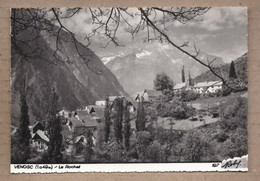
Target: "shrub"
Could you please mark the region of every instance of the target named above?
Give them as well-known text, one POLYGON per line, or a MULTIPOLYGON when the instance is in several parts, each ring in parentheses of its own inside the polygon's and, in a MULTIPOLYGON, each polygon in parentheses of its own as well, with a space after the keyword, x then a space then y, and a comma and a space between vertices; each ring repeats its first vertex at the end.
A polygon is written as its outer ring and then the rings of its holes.
POLYGON ((217 138, 218 142, 223 142, 227 140, 228 137, 229 139, 229 137, 225 132, 221 132, 221 133, 217 135, 217 138))
POLYGON ((150 144, 152 140, 152 137, 150 133, 146 131, 141 131, 137 133, 136 145, 135 145, 137 152, 139 158, 141 162, 144 162, 146 160, 147 152, 147 148, 150 144))
POLYGON ((211 149, 209 144, 207 140, 200 135, 199 133, 195 132, 188 132, 188 133, 185 140, 183 148, 184 152, 184 161, 187 161, 198 162, 203 160, 204 155, 209 155, 205 153, 207 152, 211 152, 211 149))
POLYGON ((232 90, 231 89, 224 86, 222 92, 222 96, 227 96, 231 94, 232 90))
POLYGON ((148 146, 147 151, 147 156, 149 161, 152 162, 161 162, 165 161, 165 155, 166 155, 165 153, 166 147, 165 145, 161 145, 158 141, 154 141, 151 145, 148 146))
POLYGON ((225 142, 225 146, 223 147, 227 148, 227 152, 226 154, 227 158, 240 157, 244 155, 248 154, 248 148, 247 135, 247 131, 245 129, 239 128, 234 132, 232 133, 229 139, 225 142))
MULTIPOLYGON (((222 129, 233 130, 239 127, 246 129, 247 127, 247 99, 245 98, 240 98, 240 96, 237 100, 232 102, 232 104, 232 105, 227 105, 226 108, 221 108, 224 109, 224 114, 223 119, 221 123, 222 129)), ((230 104, 231 104, 231 102, 229 103, 230 104)))
POLYGON ((195 109, 192 107, 187 105, 187 103, 178 101, 172 101, 172 106, 171 113, 170 115, 175 118, 178 119, 186 119, 194 115, 195 113, 195 109))
POLYGON ((125 159, 125 153, 123 145, 120 143, 116 143, 115 141, 115 143, 111 145, 109 153, 111 161, 112 162, 123 162, 127 161, 125 159))
POLYGON ((183 90, 180 95, 182 101, 187 102, 189 102, 195 100, 199 97, 199 94, 198 94, 191 90, 183 90))
POLYGON ((227 119, 235 116, 234 112, 235 114, 235 106, 233 105, 228 105, 224 110, 224 118, 228 118, 227 119))

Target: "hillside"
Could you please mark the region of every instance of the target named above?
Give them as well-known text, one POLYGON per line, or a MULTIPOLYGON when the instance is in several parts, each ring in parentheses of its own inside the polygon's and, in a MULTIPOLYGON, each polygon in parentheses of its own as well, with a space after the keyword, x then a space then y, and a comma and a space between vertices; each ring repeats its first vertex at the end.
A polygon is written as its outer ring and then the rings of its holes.
MULTIPOLYGON (((242 80, 242 81, 246 83, 248 82, 247 71, 247 52, 240 57, 235 60, 234 61, 235 68, 238 78, 242 80)), ((194 82, 201 82, 205 81, 220 80, 210 71, 206 71, 208 72, 203 73, 200 75, 194 78, 194 82)), ((214 69, 215 70, 217 74, 222 75, 227 79, 229 75, 229 72, 230 64, 226 64, 214 69)))
MULTIPOLYGON (((126 91, 131 95, 137 92, 141 91, 145 89, 153 89, 153 81, 158 73, 165 72, 176 83, 181 81, 181 71, 183 64, 185 67, 186 77, 188 77, 188 71, 190 70, 192 78, 206 71, 207 69, 187 56, 169 46, 164 45, 157 43, 152 44, 148 44, 144 47, 134 47, 118 54, 105 57, 102 57, 104 64, 112 71, 126 91)), ((199 58, 203 61, 206 61, 207 56, 211 59, 216 58, 215 66, 218 66, 224 64, 222 58, 202 52, 201 53, 199 58)))
MULTIPOLYGON (((12 93, 11 104, 11 108, 12 124, 17 125, 17 119, 19 116, 20 107, 19 103, 20 91, 23 81, 23 77, 26 76, 27 87, 27 100, 29 107, 30 120, 33 122, 37 120, 40 121, 45 118, 47 106, 47 101, 49 97, 52 87, 56 87, 57 92, 59 96, 59 103, 60 109, 74 110, 81 107, 91 104, 94 104, 96 100, 104 99, 107 95, 119 95, 126 94, 122 87, 119 83, 116 78, 110 70, 104 66, 102 62, 90 49, 81 47, 79 49, 83 55, 87 55, 90 60, 88 66, 92 69, 98 70, 101 74, 97 74, 89 69, 79 56, 72 41, 68 41, 61 45, 61 49, 69 55, 72 63, 57 62, 56 60, 55 64, 51 63, 45 60, 53 60, 53 54, 55 47, 55 37, 42 32, 39 37, 30 43, 31 45, 38 44, 42 49, 43 53, 39 57, 31 59, 27 61, 16 54, 14 50, 12 50, 11 66, 11 89, 12 93)), ((17 35, 17 37, 22 40, 26 40, 31 39, 31 34, 29 30, 17 35)), ((69 35, 65 32, 63 32, 63 38, 69 40, 69 35)), ((60 52, 59 56, 62 60, 65 58, 60 52)))

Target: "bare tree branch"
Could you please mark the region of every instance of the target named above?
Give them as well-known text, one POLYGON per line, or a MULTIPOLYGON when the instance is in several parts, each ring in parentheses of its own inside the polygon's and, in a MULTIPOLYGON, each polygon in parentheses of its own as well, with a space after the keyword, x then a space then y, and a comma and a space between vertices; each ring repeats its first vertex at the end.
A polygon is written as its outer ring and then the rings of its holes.
POLYGON ((210 9, 206 7, 195 7, 187 8, 183 7, 177 8, 168 8, 151 7, 147 8, 138 8, 138 11, 134 13, 129 10, 129 8, 90 8, 86 9, 90 14, 90 18, 93 28, 90 33, 86 33, 85 38, 86 42, 82 43, 77 40, 75 34, 71 31, 62 23, 62 19, 69 19, 81 12, 81 8, 68 8, 64 11, 59 9, 24 9, 20 11, 19 15, 14 11, 12 11, 11 22, 12 20, 12 48, 22 57, 26 60, 40 56, 36 54, 42 53, 39 46, 32 50, 30 42, 37 39, 42 31, 49 33, 56 36, 56 47, 53 54, 55 60, 51 60, 51 62, 59 61, 68 63, 72 62, 70 58, 61 48, 62 42, 72 41, 78 55, 83 61, 89 69, 100 76, 101 72, 92 68, 89 64, 92 58, 81 53, 80 48, 87 48, 91 43, 92 39, 97 36, 105 40, 101 47, 105 48, 111 44, 118 46, 124 46, 119 42, 118 35, 119 28, 124 28, 126 32, 129 32, 134 39, 140 31, 146 30, 147 36, 145 41, 153 41, 166 42, 170 44, 175 48, 210 70, 213 74, 221 80, 225 86, 234 89, 228 85, 226 78, 216 72, 213 65, 216 59, 209 60, 208 58, 206 63, 199 58, 200 50, 196 46, 194 41, 193 47, 196 54, 194 54, 183 48, 190 46, 188 41, 184 42, 180 45, 177 45, 167 34, 168 29, 167 25, 168 25, 176 21, 184 24, 190 21, 201 21, 200 17, 210 9), (24 41, 18 39, 16 35, 24 31, 29 31, 33 34, 32 39, 24 41), (71 40, 64 39, 62 35, 63 30, 71 36, 71 40), (28 54, 24 50, 24 46, 31 50, 28 54), (138 19, 138 22, 135 21, 135 25, 129 22, 134 19, 138 19), (66 60, 62 60, 60 54, 67 58, 66 60), (58 26, 53 25, 53 22, 57 22, 58 26), (49 16, 51 11, 54 16, 49 16))
POLYGON ((167 41, 168 42, 173 46, 185 54, 192 58, 196 61, 200 63, 202 65, 206 67, 217 77, 223 82, 223 84, 229 88, 233 89, 235 88, 230 87, 227 82, 223 77, 219 75, 214 71, 213 67, 203 62, 199 59, 197 57, 199 53, 199 50, 197 50, 195 44, 194 46, 196 51, 196 55, 193 55, 185 50, 181 47, 175 44, 171 39, 156 26, 155 25, 149 18, 147 14, 143 9, 144 8, 139 8, 142 14, 147 21, 149 25, 162 35, 167 41))

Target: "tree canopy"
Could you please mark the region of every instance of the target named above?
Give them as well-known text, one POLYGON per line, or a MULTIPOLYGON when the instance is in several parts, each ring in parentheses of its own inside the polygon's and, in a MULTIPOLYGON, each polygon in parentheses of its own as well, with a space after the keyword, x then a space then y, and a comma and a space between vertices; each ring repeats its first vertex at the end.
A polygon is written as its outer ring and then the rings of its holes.
POLYGON ((167 74, 163 72, 158 74, 157 74, 155 79, 154 82, 154 87, 155 89, 163 92, 165 90, 173 90, 173 88, 174 84, 172 79, 167 75, 165 75, 167 74))
POLYGON ((182 72, 181 76, 182 74, 182 82, 185 83, 185 70, 183 65, 182 72))
POLYGON ((233 60, 230 65, 229 74, 229 78, 232 79, 236 79, 237 77, 235 67, 233 60))

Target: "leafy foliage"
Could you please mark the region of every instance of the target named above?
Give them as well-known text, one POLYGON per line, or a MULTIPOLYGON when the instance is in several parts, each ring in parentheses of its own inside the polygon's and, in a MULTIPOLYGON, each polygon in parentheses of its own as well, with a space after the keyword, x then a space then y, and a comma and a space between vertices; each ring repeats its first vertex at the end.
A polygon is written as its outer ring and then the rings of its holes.
POLYGON ((23 89, 21 92, 20 98, 21 108, 20 114, 19 125, 17 132, 17 136, 13 139, 14 143, 16 143, 17 148, 13 150, 12 157, 12 163, 27 163, 25 162, 29 159, 30 151, 30 142, 31 136, 29 128, 29 124, 30 124, 28 112, 28 107, 26 99, 25 80, 24 82, 23 89))
POLYGON ((205 153, 205 151, 209 151, 210 149, 210 145, 208 140, 206 139, 208 138, 201 138, 199 134, 191 131, 191 132, 188 133, 184 144, 185 146, 184 153, 184 157, 185 161, 189 161, 196 162, 202 161, 203 156, 205 153))
POLYGON ((128 103, 126 103, 126 105, 124 107, 124 123, 125 121, 123 130, 124 136, 124 145, 126 150, 128 150, 130 145, 130 140, 131 132, 130 127, 131 129, 130 120, 130 112, 128 107, 128 103))
POLYGON ((154 82, 154 88, 159 91, 162 91, 163 93, 163 91, 168 89, 169 90, 173 90, 173 82, 171 78, 163 72, 158 74, 157 74, 155 79, 154 82))
POLYGON ((166 161, 165 160, 166 153, 165 155, 166 146, 164 145, 162 145, 156 140, 151 143, 153 144, 150 144, 147 148, 147 156, 149 161, 155 163, 162 162, 166 161))
POLYGON ((60 116, 57 116, 58 110, 58 97, 54 88, 53 89, 50 97, 50 101, 49 120, 49 137, 48 156, 48 162, 51 163, 60 163, 62 160, 62 129, 61 120, 60 116))
POLYGON ((115 138, 117 142, 118 143, 122 142, 123 137, 122 135, 123 119, 123 99, 119 98, 116 98, 114 101, 114 106, 115 106, 113 118, 114 122, 113 121, 114 125, 114 130, 115 138))
MULTIPOLYGON (((248 81, 247 70, 247 53, 246 53, 241 56, 233 61, 236 68, 237 77, 240 81, 246 85, 247 85, 248 81)), ((219 79, 220 78, 216 77, 210 70, 194 78, 194 82, 213 81, 218 81, 219 79)), ((222 75, 224 76, 222 77, 228 78, 229 76, 229 74, 230 64, 225 64, 219 67, 213 67, 213 69, 217 74, 222 75)), ((231 86, 232 88, 232 85, 231 86)))
POLYGON ((191 108, 193 107, 186 105, 188 104, 182 101, 177 100, 179 99, 174 99, 170 102, 166 102, 166 103, 162 101, 163 100, 157 102, 152 105, 153 106, 155 107, 159 115, 163 117, 172 117, 178 119, 185 119, 195 114, 194 108, 191 108))
POLYGON ((111 123, 110 116, 110 109, 109 102, 109 98, 106 98, 106 104, 104 113, 105 125, 104 132, 105 130, 105 142, 107 143, 109 141, 110 127, 111 123))
POLYGON ((93 154, 93 142, 92 138, 93 134, 92 132, 88 130, 86 134, 87 141, 86 150, 85 160, 86 162, 90 162, 91 161, 91 157, 93 154))
POLYGON ((182 78, 182 81, 184 84, 185 80, 185 72, 184 67, 183 65, 182 72, 182 76, 181 74, 182 78))
POLYGON ((143 103, 144 98, 142 97, 141 96, 141 101, 138 102, 137 114, 136 121, 136 130, 139 131, 144 131, 145 129, 146 122, 145 117, 145 111, 143 103))
POLYGON ((199 97, 199 94, 198 94, 191 90, 182 90, 180 94, 180 99, 185 102, 189 102, 195 100, 199 97))
POLYGON ((229 72, 229 78, 232 79, 236 79, 237 77, 234 63, 235 62, 231 61, 229 72))

